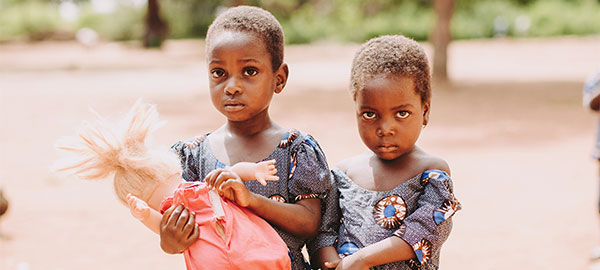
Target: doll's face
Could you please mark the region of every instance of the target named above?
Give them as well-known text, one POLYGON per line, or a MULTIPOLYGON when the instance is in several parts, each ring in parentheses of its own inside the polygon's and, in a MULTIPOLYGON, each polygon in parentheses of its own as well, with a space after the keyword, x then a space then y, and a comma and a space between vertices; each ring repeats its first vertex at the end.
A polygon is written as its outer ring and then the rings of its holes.
POLYGON ((258 37, 251 33, 232 31, 226 31, 216 35, 212 38, 208 52, 210 93, 213 104, 217 110, 227 117, 229 121, 244 121, 252 118, 268 109, 273 95, 282 91, 287 79, 287 65, 283 64, 278 70, 273 71, 272 67, 271 56, 267 51, 265 43, 258 37))
POLYGON ((429 104, 422 104, 420 95, 416 93, 414 79, 390 75, 376 75, 367 81, 363 89, 357 92, 356 99, 356 114, 359 132, 362 140, 368 148, 380 158, 386 160, 393 160, 412 150, 420 134, 423 125, 427 124, 429 111, 429 104))

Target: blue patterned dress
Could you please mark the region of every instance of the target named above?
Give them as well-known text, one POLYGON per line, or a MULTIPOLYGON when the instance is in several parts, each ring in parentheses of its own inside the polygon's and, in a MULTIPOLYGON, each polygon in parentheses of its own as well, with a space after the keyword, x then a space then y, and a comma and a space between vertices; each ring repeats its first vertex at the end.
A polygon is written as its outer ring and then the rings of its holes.
MULTIPOLYGON (((308 198, 322 198, 331 187, 330 173, 325 156, 315 139, 310 135, 291 129, 282 139, 278 146, 265 160, 276 160, 277 175, 280 181, 267 181, 267 185, 263 186, 256 181, 248 181, 244 183, 251 192, 282 202, 294 203, 300 200, 308 198)), ((179 141, 171 147, 179 155, 183 170, 182 175, 186 181, 203 181, 206 175, 215 169, 224 167, 230 164, 225 164, 217 159, 211 151, 205 134, 186 142, 179 141)), ((292 259, 292 270, 306 269, 307 265, 300 250, 306 241, 273 226, 290 249, 290 255, 292 259)))
POLYGON ((335 188, 328 194, 324 204, 325 208, 319 235, 308 244, 310 254, 322 247, 327 246, 335 246, 341 257, 350 255, 362 248, 393 236, 399 237, 408 243, 414 250, 417 258, 406 261, 400 261, 378 266, 372 269, 438 269, 439 262, 440 248, 450 233, 452 225, 450 217, 461 208, 460 204, 453 194, 452 181, 446 173, 440 170, 428 170, 408 180, 391 190, 385 191, 375 191, 365 189, 355 184, 341 171, 334 169, 332 173, 335 188))

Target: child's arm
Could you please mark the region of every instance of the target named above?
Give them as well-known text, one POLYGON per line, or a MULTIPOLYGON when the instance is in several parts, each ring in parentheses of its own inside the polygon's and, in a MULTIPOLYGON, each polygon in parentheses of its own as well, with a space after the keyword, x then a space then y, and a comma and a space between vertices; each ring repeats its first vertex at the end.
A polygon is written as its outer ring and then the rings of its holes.
POLYGON ((275 175, 277 172, 275 165, 275 160, 270 160, 257 163, 247 162, 240 162, 228 168, 238 174, 242 181, 256 180, 264 186, 266 185, 266 181, 275 181, 279 180, 279 177, 275 175))
POLYGON ((310 238, 316 234, 321 218, 321 204, 320 199, 304 199, 293 204, 279 202, 254 193, 250 192, 236 173, 227 169, 217 169, 208 174, 204 180, 211 187, 215 187, 220 195, 234 202, 243 207, 247 207, 258 215, 267 220, 274 225, 286 231, 299 237, 310 238))
POLYGON ((162 215, 148 206, 146 202, 128 193, 127 200, 128 206, 130 209, 132 215, 141 222, 149 229, 157 234, 160 234, 160 224, 162 217, 162 215))
POLYGON ((452 182, 448 174, 440 170, 428 170, 422 174, 421 183, 424 187, 418 199, 418 207, 409 215, 403 221, 405 228, 395 232, 393 236, 366 247, 347 257, 342 260, 343 269, 354 269, 346 266, 371 267, 392 262, 414 258, 417 264, 424 265, 430 263, 431 256, 437 252, 450 234, 451 228, 451 218, 455 212, 461 209, 461 205, 454 196, 452 182))
POLYGON ((329 268, 344 269, 368 269, 375 266, 398 261, 408 260, 415 257, 415 254, 411 246, 401 239, 397 237, 390 237, 373 244, 372 244, 361 249, 355 253, 342 259, 339 263, 334 263, 326 262, 324 265, 329 268))

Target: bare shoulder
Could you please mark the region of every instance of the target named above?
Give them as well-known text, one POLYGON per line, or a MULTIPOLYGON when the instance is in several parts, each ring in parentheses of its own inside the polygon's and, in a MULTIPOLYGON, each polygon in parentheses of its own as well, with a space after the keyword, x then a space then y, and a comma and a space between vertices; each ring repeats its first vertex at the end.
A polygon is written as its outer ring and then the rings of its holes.
POLYGON ((439 157, 431 155, 423 151, 419 154, 420 165, 421 163, 423 167, 423 171, 437 169, 445 172, 449 175, 451 175, 450 167, 449 166, 447 162, 443 159, 439 157))
POLYGON ((369 162, 367 162, 368 158, 368 154, 364 153, 366 154, 362 154, 344 159, 337 164, 336 168, 343 172, 347 174, 350 169, 352 168, 356 168, 362 166, 363 166, 369 162))

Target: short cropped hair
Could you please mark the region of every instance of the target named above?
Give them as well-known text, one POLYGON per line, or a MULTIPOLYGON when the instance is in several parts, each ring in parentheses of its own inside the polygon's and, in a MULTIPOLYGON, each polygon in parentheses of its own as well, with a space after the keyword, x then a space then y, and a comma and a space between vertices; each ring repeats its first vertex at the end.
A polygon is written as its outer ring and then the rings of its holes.
POLYGON ((387 35, 371 39, 362 45, 360 49, 356 54, 352 64, 350 89, 353 100, 356 100, 357 93, 363 89, 367 80, 377 75, 384 75, 405 76, 413 79, 415 84, 415 90, 421 97, 422 103, 429 102, 431 97, 430 74, 430 69, 426 54, 421 46, 415 41, 409 38, 399 35, 387 35))
POLYGON ((282 27, 275 17, 270 13, 262 8, 250 6, 238 6, 229 9, 217 16, 209 27, 206 38, 206 48, 210 48, 210 44, 212 40, 216 35, 225 31, 235 31, 251 33, 255 34, 265 43, 267 51, 271 56, 272 60, 272 65, 273 71, 277 70, 283 62, 284 37, 282 27))

